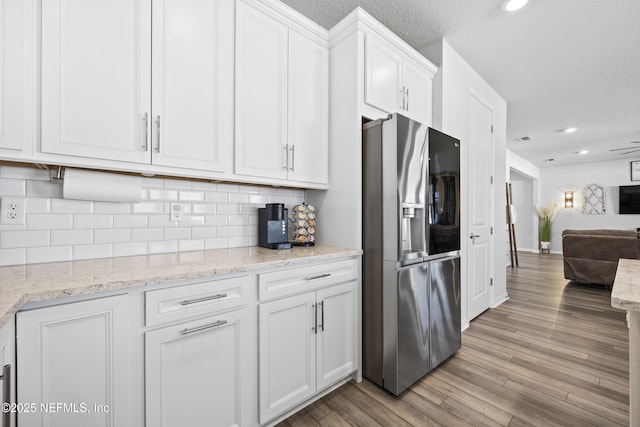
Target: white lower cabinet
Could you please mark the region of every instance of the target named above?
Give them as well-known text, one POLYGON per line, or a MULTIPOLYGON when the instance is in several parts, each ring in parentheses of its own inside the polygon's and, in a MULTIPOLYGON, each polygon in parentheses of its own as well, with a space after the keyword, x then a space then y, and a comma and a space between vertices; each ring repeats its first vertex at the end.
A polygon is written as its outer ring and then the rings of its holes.
POLYGON ((243 388, 243 376, 250 374, 242 368, 247 366, 248 350, 243 341, 248 337, 247 331, 256 326, 250 323, 251 316, 248 307, 227 313, 163 328, 145 333, 146 414, 147 426, 168 427, 229 426, 252 425, 250 421, 243 418, 244 404, 243 397, 256 392, 243 388))
POLYGON ((18 423, 21 427, 44 426, 82 427, 87 426, 98 427, 103 426, 116 427, 133 425, 133 395, 136 384, 133 374, 134 361, 131 345, 131 327, 132 319, 128 295, 120 295, 19 312, 16 317, 18 370, 17 374, 18 404, 29 405, 29 410, 18 412, 18 423))
POLYGON ((350 282, 260 304, 259 311, 259 346, 260 422, 265 423, 308 399, 322 389, 348 376, 357 368, 356 357, 356 280, 350 282))
MULTIPOLYGON (((15 361, 15 323, 13 317, 9 322, 0 328, 0 397, 0 401, 3 405, 10 404, 15 404, 15 370, 16 366, 15 361)), ((15 427, 15 412, 3 410, 0 414, 0 427, 15 427)))

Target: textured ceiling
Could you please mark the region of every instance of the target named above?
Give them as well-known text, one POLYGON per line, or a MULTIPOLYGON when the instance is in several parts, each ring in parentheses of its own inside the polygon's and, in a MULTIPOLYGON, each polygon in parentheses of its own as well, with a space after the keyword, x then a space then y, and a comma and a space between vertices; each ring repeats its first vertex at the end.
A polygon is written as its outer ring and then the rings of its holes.
POLYGON ((282 0, 287 4, 326 28, 330 28, 359 5, 419 51, 443 36, 508 103, 507 147, 540 167, 572 163, 619 159, 639 160, 640 151, 628 154, 625 150, 609 151, 625 147, 640 147, 640 0, 532 0, 520 11, 508 14, 501 10, 502 0, 386 0, 282 0), (564 134, 557 131, 568 127, 579 127, 574 134, 564 134), (533 137, 529 142, 516 141, 523 136, 533 137), (575 152, 588 149, 590 154, 580 155, 575 152), (549 158, 555 158, 555 162, 544 162, 549 158))

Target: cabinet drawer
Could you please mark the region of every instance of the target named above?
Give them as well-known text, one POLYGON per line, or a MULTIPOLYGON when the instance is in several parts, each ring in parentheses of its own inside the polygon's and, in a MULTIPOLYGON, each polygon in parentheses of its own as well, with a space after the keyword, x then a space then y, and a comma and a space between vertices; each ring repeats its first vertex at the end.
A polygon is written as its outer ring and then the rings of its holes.
POLYGON ((225 310, 241 306, 248 302, 251 283, 250 276, 239 277, 202 282, 194 284, 174 287, 160 290, 149 291, 145 292, 146 318, 146 325, 148 326, 185 319, 189 317, 211 314, 221 310, 225 310))
POLYGON ((351 280, 357 279, 358 275, 358 265, 357 260, 352 259, 283 270, 267 273, 259 274, 258 278, 259 288, 259 297, 260 301, 291 295, 351 280))

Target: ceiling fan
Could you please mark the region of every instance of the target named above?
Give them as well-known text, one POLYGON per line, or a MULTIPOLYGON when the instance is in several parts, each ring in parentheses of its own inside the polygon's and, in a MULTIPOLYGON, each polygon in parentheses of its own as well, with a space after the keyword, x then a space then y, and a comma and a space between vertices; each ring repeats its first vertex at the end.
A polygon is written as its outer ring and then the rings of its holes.
MULTIPOLYGON (((616 151, 625 151, 619 154, 624 155, 634 153, 640 151, 640 148, 632 147, 626 147, 624 148, 620 148, 610 149, 609 151, 613 152, 616 151)), ((628 143, 633 144, 640 144, 640 141, 631 141, 628 143)))

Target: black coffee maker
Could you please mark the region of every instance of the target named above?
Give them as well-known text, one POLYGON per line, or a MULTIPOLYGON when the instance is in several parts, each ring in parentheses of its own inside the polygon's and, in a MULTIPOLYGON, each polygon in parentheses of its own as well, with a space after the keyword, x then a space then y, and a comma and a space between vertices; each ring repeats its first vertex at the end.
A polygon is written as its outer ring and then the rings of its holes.
POLYGON ((282 203, 266 204, 266 208, 258 208, 258 245, 270 249, 291 249, 291 244, 288 240, 288 211, 282 203))

